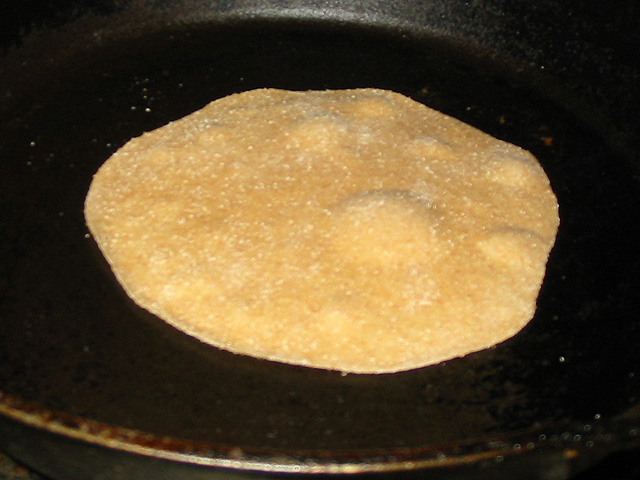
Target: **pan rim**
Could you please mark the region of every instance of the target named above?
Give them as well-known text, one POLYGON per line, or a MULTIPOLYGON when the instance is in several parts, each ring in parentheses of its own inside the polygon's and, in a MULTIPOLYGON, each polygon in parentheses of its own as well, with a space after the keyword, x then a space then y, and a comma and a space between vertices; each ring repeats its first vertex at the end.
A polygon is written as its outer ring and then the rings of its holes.
POLYGON ((27 402, 14 395, 5 394, 0 390, 0 416, 45 433, 53 434, 90 445, 151 458, 203 467, 252 473, 302 474, 360 474, 401 472, 475 465, 483 462, 500 463, 509 458, 536 453, 543 456, 558 455, 565 461, 573 461, 580 457, 589 457, 590 466, 614 451, 640 448, 640 421, 634 418, 614 417, 608 421, 597 419, 590 423, 573 421, 557 422, 547 425, 537 425, 498 436, 465 440, 464 442, 420 447, 399 447, 395 449, 365 449, 340 453, 321 449, 295 450, 218 445, 153 434, 48 409, 35 402, 27 402))

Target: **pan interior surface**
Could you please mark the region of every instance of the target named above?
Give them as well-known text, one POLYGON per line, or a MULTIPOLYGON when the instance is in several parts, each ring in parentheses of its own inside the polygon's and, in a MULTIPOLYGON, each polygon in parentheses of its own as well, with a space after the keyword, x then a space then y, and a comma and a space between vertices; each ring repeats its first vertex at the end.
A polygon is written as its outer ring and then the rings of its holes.
POLYGON ((0 193, 4 205, 0 313, 0 393, 75 417, 198 444, 233 446, 267 457, 283 454, 310 458, 329 451, 337 457, 371 451, 407 452, 461 443, 480 444, 533 428, 543 436, 545 427, 562 422, 585 424, 604 422, 629 410, 640 402, 640 320, 637 294, 640 234, 634 226, 640 195, 627 160, 611 148, 600 131, 526 81, 526 75, 509 75, 505 64, 475 61, 470 53, 435 40, 376 29, 338 24, 254 21, 174 29, 109 43, 39 66, 41 76, 25 81, 25 91, 16 86, 0 123, 0 193), (397 91, 535 153, 545 168, 560 203, 561 225, 533 322, 516 337, 496 347, 435 366, 392 375, 348 375, 257 360, 214 349, 184 335, 134 305, 121 290, 85 227, 82 206, 93 173, 114 151, 132 137, 175 120, 224 95, 261 86, 298 90, 374 87, 397 91))

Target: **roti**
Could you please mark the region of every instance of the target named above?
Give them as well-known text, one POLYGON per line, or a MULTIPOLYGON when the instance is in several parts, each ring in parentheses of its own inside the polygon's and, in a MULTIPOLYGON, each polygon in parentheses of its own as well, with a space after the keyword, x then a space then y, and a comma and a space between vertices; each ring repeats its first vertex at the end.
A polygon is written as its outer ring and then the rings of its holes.
POLYGON ((529 152, 500 140, 395 92, 376 89, 305 91, 259 89, 224 97, 181 119, 129 141, 101 166, 93 179, 85 203, 86 224, 126 293, 139 305, 180 330, 212 346, 268 360, 351 373, 390 373, 431 365, 493 346, 517 334, 533 317, 548 258, 559 226, 558 205, 542 166, 529 152))

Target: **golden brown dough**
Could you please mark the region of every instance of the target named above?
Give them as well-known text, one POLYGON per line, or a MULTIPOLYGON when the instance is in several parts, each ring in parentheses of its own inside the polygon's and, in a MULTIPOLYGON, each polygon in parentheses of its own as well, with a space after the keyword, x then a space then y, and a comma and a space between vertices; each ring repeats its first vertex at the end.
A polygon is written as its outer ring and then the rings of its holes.
POLYGON ((433 364, 492 346, 518 333, 531 318, 559 222, 557 203, 544 171, 532 155, 394 92, 372 89, 296 92, 263 88, 225 97, 182 119, 132 140, 119 150, 97 171, 86 199, 85 212, 88 227, 126 292, 140 305, 181 330, 205 342, 238 353, 299 365, 359 373, 395 372, 433 364))

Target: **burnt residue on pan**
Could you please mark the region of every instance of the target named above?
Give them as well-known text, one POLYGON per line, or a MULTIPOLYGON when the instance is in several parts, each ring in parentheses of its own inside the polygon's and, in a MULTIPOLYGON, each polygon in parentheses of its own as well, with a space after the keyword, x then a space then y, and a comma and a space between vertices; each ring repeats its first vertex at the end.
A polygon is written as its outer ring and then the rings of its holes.
MULTIPOLYGON (((638 281, 640 239, 633 222, 640 211, 637 165, 626 132, 605 121, 608 110, 593 109, 594 92, 584 96, 536 68, 512 58, 514 51, 491 55, 487 45, 471 45, 430 31, 419 33, 409 20, 396 25, 340 19, 261 18, 257 15, 218 21, 172 21, 146 29, 144 23, 119 31, 98 14, 82 26, 60 30, 56 36, 68 49, 33 38, 3 58, 3 103, 0 109, 0 196, 3 204, 0 289, 0 403, 3 415, 0 446, 53 471, 62 455, 38 456, 28 449, 36 441, 46 442, 51 452, 80 451, 101 444, 110 452, 91 450, 93 458, 114 461, 115 452, 127 452, 126 463, 133 473, 138 457, 179 460, 186 465, 220 465, 261 470, 299 471, 319 465, 321 471, 407 470, 457 464, 505 465, 514 459, 532 467, 557 462, 560 479, 614 449, 638 445, 640 382, 640 335, 638 281), (395 90, 533 152, 544 166, 560 203, 561 224, 534 320, 520 335, 497 347, 431 367, 393 375, 346 375, 261 361, 216 350, 184 335, 134 305, 121 290, 83 224, 83 203, 92 175, 103 161, 128 139, 180 117, 223 95, 259 87, 298 89, 377 87, 395 90)), ((193 478, 212 478, 197 470, 193 478)))

